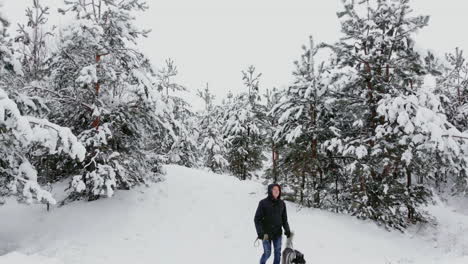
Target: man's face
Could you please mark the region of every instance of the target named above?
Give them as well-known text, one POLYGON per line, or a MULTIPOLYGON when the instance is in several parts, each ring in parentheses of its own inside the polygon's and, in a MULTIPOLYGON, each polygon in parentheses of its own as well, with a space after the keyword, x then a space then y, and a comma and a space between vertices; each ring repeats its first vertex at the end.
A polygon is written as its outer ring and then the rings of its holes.
POLYGON ((279 195, 280 191, 278 186, 274 186, 272 190, 272 194, 275 199, 277 199, 279 195))

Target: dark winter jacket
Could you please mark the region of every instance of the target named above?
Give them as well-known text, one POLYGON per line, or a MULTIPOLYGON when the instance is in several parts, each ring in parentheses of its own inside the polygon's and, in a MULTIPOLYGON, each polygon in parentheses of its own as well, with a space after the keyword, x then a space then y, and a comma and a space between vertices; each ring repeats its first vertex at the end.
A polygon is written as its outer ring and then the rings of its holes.
POLYGON ((268 187, 268 197, 264 199, 259 202, 258 207, 255 214, 254 220, 258 238, 263 239, 264 234, 268 234, 270 239, 274 239, 282 235, 282 227, 284 228, 286 236, 290 236, 290 230, 287 217, 286 204, 281 198, 281 187, 277 184, 270 184, 268 187), (274 186, 278 186, 280 191, 278 198, 274 199, 272 194, 272 190, 274 186))

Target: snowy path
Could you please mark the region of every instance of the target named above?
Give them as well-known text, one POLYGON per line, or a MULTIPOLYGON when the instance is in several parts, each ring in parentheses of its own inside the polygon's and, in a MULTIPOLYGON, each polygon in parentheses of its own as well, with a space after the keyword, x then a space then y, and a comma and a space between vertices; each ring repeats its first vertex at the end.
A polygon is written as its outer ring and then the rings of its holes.
MULTIPOLYGON (((25 207, 10 203, 0 209, 0 254, 15 251, 0 258, 0 263, 13 264, 15 259, 25 263, 54 264, 65 263, 108 264, 149 263, 174 264, 197 263, 212 264, 257 263, 262 250, 253 246, 255 235, 253 215, 259 200, 265 196, 264 186, 253 182, 242 182, 234 178, 176 166, 168 166, 166 181, 148 188, 142 187, 135 191, 120 192, 112 199, 104 199, 89 203, 78 202, 63 208, 56 208, 50 213, 44 212, 43 207, 25 207)), ((365 264, 410 263, 422 264, 439 263, 468 263, 468 259, 458 256, 467 254, 468 239, 462 239, 468 236, 468 216, 461 213, 450 211, 442 207, 433 207, 434 211, 442 217, 439 233, 413 236, 396 232, 390 233, 382 230, 371 223, 359 221, 351 217, 308 209, 299 210, 295 205, 288 203, 288 210, 291 228, 297 233, 295 244, 305 255, 308 263, 332 264, 353 263, 365 264)))

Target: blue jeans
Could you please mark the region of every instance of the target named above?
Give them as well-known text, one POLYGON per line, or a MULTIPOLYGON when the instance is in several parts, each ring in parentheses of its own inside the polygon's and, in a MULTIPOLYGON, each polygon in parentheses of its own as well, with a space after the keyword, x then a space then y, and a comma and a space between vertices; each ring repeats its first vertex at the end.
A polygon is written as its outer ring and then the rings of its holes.
POLYGON ((281 253, 282 239, 282 235, 277 238, 272 240, 266 240, 262 241, 264 252, 260 260, 260 264, 265 264, 268 259, 271 255, 271 245, 273 242, 274 250, 274 259, 273 264, 280 264, 281 253))

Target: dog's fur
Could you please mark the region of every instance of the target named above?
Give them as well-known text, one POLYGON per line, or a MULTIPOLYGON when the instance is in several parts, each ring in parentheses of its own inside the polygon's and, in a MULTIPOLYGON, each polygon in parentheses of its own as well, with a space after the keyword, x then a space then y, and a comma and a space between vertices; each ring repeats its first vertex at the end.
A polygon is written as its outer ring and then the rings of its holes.
POLYGON ((287 239, 285 248, 282 253, 282 264, 304 264, 307 262, 304 260, 304 256, 300 251, 293 249, 292 242, 293 237, 293 233, 291 233, 290 237, 287 239))

